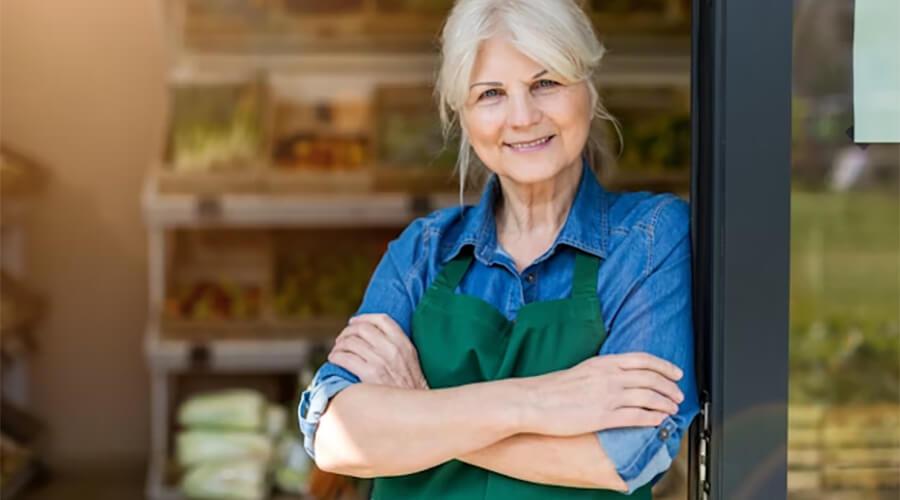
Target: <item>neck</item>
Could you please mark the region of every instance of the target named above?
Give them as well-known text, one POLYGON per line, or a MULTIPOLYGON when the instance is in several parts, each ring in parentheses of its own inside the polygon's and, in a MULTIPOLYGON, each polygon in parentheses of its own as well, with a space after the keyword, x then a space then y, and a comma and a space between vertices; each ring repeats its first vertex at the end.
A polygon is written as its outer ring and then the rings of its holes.
POLYGON ((580 158, 577 163, 560 171, 556 176, 543 182, 531 184, 522 184, 504 176, 498 177, 502 187, 502 196, 495 212, 498 234, 504 235, 508 239, 517 240, 522 237, 541 240, 548 239, 553 240, 564 225, 578 188, 582 172, 580 158))

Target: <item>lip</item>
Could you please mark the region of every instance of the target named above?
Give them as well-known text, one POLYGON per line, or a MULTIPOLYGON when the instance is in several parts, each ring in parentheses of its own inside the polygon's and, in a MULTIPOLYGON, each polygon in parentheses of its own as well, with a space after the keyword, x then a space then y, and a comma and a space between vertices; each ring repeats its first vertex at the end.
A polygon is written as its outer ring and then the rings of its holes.
POLYGON ((515 143, 503 143, 504 147, 506 147, 515 152, 529 152, 539 150, 544 148, 549 145, 556 136, 554 133, 550 135, 541 137, 541 138, 530 141, 523 141, 515 143), (511 144, 520 144, 537 141, 535 140, 543 140, 545 141, 533 146, 523 147, 515 147, 511 144))

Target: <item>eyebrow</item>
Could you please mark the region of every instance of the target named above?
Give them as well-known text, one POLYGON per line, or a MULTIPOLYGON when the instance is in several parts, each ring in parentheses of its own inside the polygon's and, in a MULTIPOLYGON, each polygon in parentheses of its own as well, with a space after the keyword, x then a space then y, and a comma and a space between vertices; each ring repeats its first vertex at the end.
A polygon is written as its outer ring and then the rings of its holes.
MULTIPOLYGON (((480 85, 495 86, 502 86, 502 82, 492 81, 486 82, 477 82, 470 85, 470 89, 480 85)), ((531 77, 532 80, 540 77, 548 73, 548 70, 544 69, 531 77)))

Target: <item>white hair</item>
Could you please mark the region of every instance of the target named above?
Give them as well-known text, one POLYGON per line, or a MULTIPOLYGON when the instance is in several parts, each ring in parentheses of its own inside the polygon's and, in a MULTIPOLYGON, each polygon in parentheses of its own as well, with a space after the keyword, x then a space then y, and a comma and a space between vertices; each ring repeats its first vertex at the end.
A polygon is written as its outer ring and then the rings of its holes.
POLYGON ((612 158, 607 151, 607 125, 601 122, 606 119, 618 130, 618 124, 603 106, 593 79, 606 50, 595 35, 591 22, 581 8, 572 0, 458 0, 447 18, 441 36, 441 60, 435 88, 445 141, 448 142, 458 129, 460 140, 456 169, 460 177, 460 197, 464 190, 470 165, 474 165, 478 170, 469 178, 479 184, 486 178, 487 169, 479 162, 473 162, 470 143, 459 117, 461 109, 468 96, 468 84, 478 50, 482 42, 494 36, 502 36, 522 53, 547 69, 572 82, 584 81, 589 88, 593 110, 590 133, 584 151, 593 170, 597 173, 612 165, 612 158))

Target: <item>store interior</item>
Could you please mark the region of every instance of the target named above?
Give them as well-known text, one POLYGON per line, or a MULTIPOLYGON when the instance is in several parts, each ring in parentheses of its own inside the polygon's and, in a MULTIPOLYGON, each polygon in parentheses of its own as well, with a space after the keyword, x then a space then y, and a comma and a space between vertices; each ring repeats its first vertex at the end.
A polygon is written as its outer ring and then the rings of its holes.
MULTIPOLYGON (((461 201, 454 175, 455 143, 443 139, 431 85, 437 61, 436 37, 451 0, 173 0, 50 2, 11 0, 0 3, 0 98, 2 145, 2 266, 3 498, 61 499, 296 498, 364 498, 368 483, 316 471, 303 453, 296 423, 297 398, 327 354, 329 343, 359 304, 370 275, 389 242, 414 218, 461 201)), ((687 198, 690 184, 690 0, 608 0, 582 2, 608 51, 597 79, 606 106, 619 121, 622 141, 611 140, 615 161, 600 180, 607 189, 673 192, 687 198)), ((686 498, 686 449, 657 488, 657 499, 686 498)))

